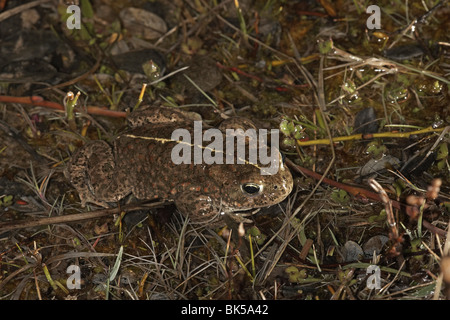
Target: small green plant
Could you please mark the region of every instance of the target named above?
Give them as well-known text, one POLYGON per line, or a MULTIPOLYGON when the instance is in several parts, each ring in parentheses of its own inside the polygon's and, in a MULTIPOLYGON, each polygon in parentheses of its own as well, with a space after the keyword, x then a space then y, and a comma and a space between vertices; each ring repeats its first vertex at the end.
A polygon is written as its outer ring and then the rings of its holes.
POLYGON ((0 207, 7 207, 12 205, 13 196, 11 195, 2 195, 4 196, 0 196, 0 207))
POLYGON ((285 273, 289 276, 289 281, 292 283, 299 283, 306 279, 307 275, 306 269, 300 269, 300 271, 297 267, 293 266, 290 266, 285 269, 285 273))
POLYGON ((290 266, 285 269, 285 273, 288 275, 289 279, 290 282, 294 283, 303 284, 317 282, 322 281, 322 279, 312 277, 312 276, 308 275, 306 269, 298 269, 298 268, 294 266, 290 266))
POLYGON ((375 158, 377 158, 387 151, 387 150, 386 146, 381 144, 379 140, 376 140, 369 143, 366 149, 366 151, 368 154, 372 154, 375 158))
POLYGON ((77 104, 78 99, 80 95, 80 91, 75 95, 74 96, 73 92, 69 91, 66 95, 63 102, 65 108, 66 114, 66 118, 69 124, 69 126, 72 130, 76 130, 76 125, 75 120, 74 109, 77 104))
POLYGON ((246 232, 249 237, 250 235, 252 239, 256 244, 261 245, 264 243, 267 237, 266 235, 262 234, 260 230, 255 226, 254 226, 250 228, 246 232))
POLYGON ((349 198, 348 193, 344 190, 338 189, 340 190, 334 190, 332 194, 331 193, 331 198, 335 201, 341 204, 348 204, 349 200, 349 198))
POLYGON ((386 212, 384 208, 383 210, 381 210, 379 215, 373 215, 368 218, 368 221, 371 223, 386 221, 386 212))
POLYGON ((449 150, 448 152, 448 147, 447 143, 443 142, 444 143, 441 143, 437 151, 437 157, 436 155, 437 164, 436 164, 438 169, 441 170, 443 169, 446 164, 448 160, 449 150))
POLYGON ((293 146, 296 144, 296 140, 300 140, 305 138, 304 130, 301 124, 296 124, 292 121, 290 121, 286 119, 285 119, 281 121, 280 126, 280 130, 283 134, 285 137, 283 140, 284 145, 293 146))

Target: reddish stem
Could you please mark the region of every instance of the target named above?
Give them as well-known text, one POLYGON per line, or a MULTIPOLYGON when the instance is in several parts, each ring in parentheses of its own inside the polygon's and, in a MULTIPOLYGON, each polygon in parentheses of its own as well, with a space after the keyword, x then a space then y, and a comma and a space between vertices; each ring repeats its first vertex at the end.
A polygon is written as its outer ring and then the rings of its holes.
MULTIPOLYGON (((350 194, 357 198, 366 198, 381 202, 380 194, 362 188, 345 184, 332 180, 328 178, 324 177, 322 181, 327 184, 334 187, 344 190, 350 194)), ((418 217, 419 209, 417 206, 413 206, 402 203, 395 200, 390 200, 394 208, 401 210, 405 210, 409 217, 415 219, 418 217)), ((318 173, 297 165, 292 162, 288 159, 286 159, 286 162, 290 168, 297 172, 302 173, 319 181, 323 176, 318 173)), ((433 233, 438 234, 442 236, 446 236, 446 232, 441 229, 436 227, 429 222, 423 219, 423 226, 429 230, 433 233)))
MULTIPOLYGON (((38 96, 17 97, 11 96, 0 96, 0 102, 13 103, 27 104, 35 106, 39 106, 57 110, 61 111, 65 111, 64 106, 58 103, 44 100, 42 97, 38 96)), ((115 111, 100 107, 88 106, 86 110, 88 114, 97 115, 107 116, 112 117, 126 117, 126 112, 120 111, 115 111)))

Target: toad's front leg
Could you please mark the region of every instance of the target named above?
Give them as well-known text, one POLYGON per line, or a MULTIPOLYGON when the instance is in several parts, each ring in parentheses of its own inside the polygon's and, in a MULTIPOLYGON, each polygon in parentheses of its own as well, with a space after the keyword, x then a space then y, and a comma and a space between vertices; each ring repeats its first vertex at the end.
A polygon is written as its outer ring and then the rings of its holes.
POLYGON ((193 191, 191 192, 184 192, 179 195, 175 198, 175 204, 177 208, 184 216, 189 218, 193 223, 202 224, 207 224, 211 226, 218 224, 223 224, 220 206, 216 206, 210 196, 202 194, 198 192, 193 191))

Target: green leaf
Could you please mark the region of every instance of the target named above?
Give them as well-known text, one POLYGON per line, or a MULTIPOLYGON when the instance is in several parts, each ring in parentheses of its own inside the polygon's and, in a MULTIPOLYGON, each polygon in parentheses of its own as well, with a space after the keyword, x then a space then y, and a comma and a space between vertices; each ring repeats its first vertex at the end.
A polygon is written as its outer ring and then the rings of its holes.
POLYGON ((295 143, 295 139, 291 138, 286 138, 283 140, 283 144, 285 144, 287 146, 295 146, 296 142, 295 143))
POLYGON ((348 193, 344 190, 334 190, 331 196, 332 199, 337 202, 342 204, 346 204, 349 202, 349 198, 348 193))
POLYGON ((434 283, 433 281, 430 285, 420 288, 417 290, 410 293, 411 295, 416 297, 418 298, 425 297, 429 296, 433 294, 436 287, 435 281, 434 283))
POLYGON ((283 134, 287 136, 290 136, 295 130, 295 126, 293 122, 285 119, 280 124, 280 129, 283 134))
POLYGON ((91 4, 89 0, 81 0, 81 12, 83 17, 89 18, 93 18, 94 16, 94 11, 91 4))
POLYGON ((368 220, 371 223, 385 221, 386 219, 386 212, 383 208, 383 210, 381 210, 379 215, 374 215, 369 217, 368 220))
POLYGON ((150 81, 154 81, 160 78, 161 73, 160 68, 153 60, 149 60, 142 65, 142 67, 146 76, 148 77, 150 81))
POLYGON ((447 143, 444 142, 440 144, 437 154, 436 159, 439 160, 447 159, 448 157, 448 147, 447 143))
POLYGON ((261 233, 259 229, 256 227, 254 226, 252 227, 247 230, 247 234, 251 235, 252 237, 256 237, 261 235, 261 233))
POLYGON ((112 282, 116 276, 117 274, 121 263, 123 251, 123 246, 121 246, 118 253, 117 258, 113 267, 110 274, 109 281, 110 282, 112 282))
POLYGON ((296 125, 294 128, 294 139, 298 140, 303 139, 305 138, 305 134, 302 126, 300 125, 296 125))
POLYGON ((6 195, 2 197, 0 197, 0 208, 1 206, 6 207, 12 205, 13 196, 11 195, 6 195))
POLYGON ((307 276, 306 269, 303 269, 299 270, 294 266, 290 266, 285 269, 285 273, 287 273, 289 277, 289 281, 293 283, 298 283, 305 279, 307 276))
POLYGON ((356 88, 357 88, 354 82, 350 79, 348 79, 342 86, 342 88, 346 93, 353 94, 356 92, 356 88))
POLYGON ((320 41, 318 44, 319 48, 319 52, 322 54, 326 54, 330 52, 332 50, 333 46, 333 42, 330 40, 326 40, 328 41, 320 41))

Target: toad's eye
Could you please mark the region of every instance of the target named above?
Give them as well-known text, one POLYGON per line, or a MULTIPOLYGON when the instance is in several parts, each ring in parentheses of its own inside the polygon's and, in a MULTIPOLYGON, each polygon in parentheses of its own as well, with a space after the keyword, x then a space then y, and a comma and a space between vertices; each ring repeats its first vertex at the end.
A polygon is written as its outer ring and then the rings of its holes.
POLYGON ((263 186, 255 183, 245 183, 241 185, 241 189, 244 194, 248 195, 253 196, 257 195, 262 192, 263 188, 263 186))

